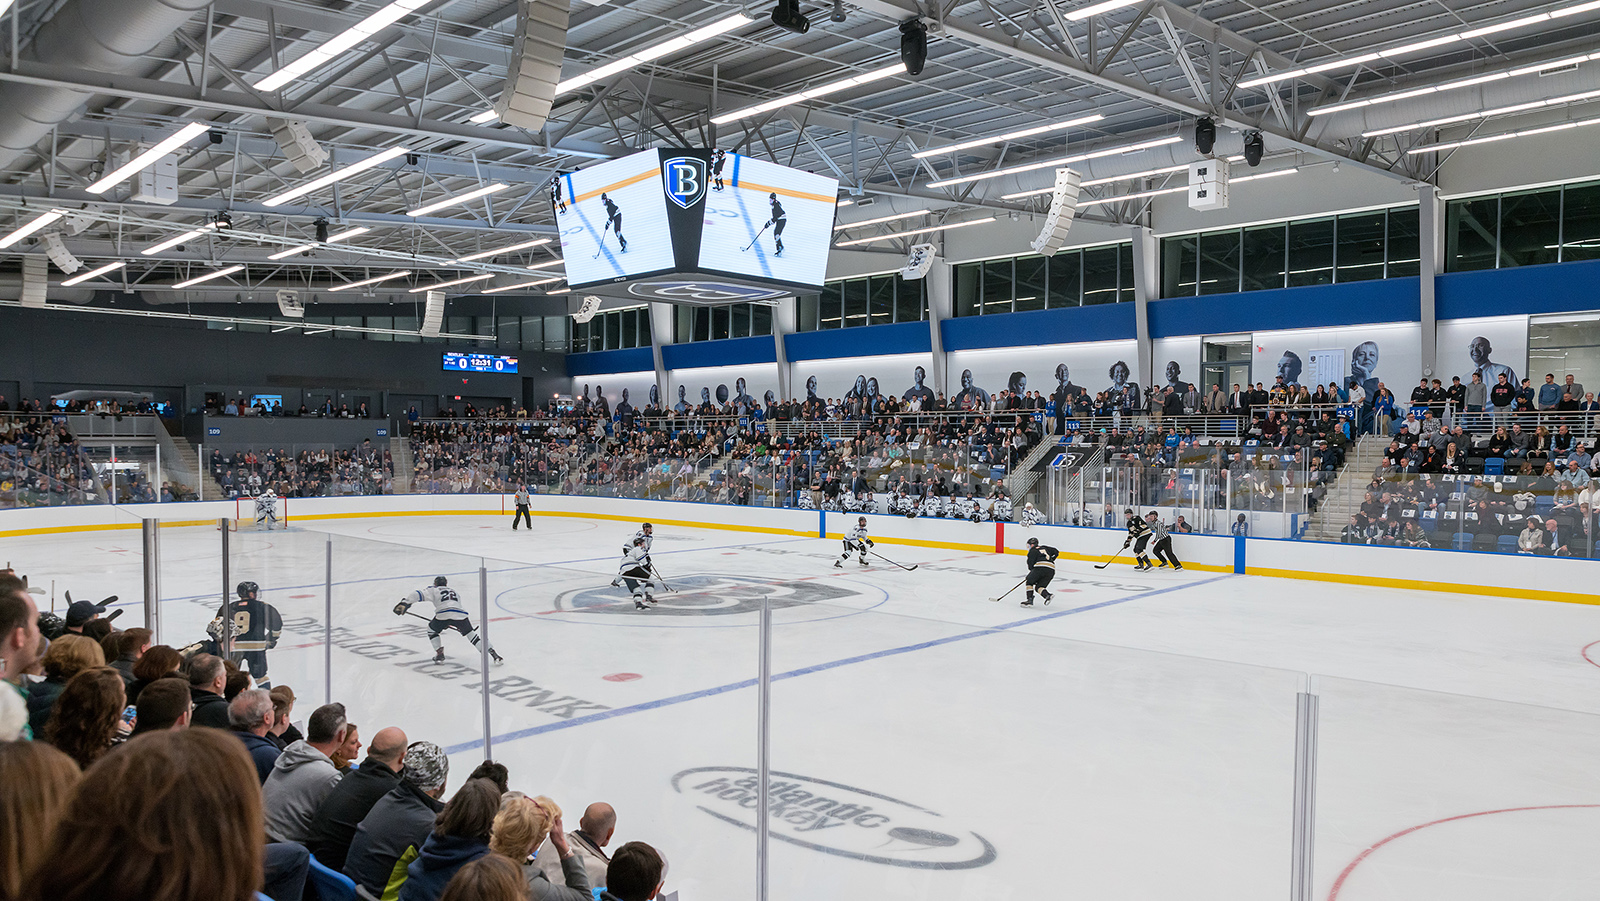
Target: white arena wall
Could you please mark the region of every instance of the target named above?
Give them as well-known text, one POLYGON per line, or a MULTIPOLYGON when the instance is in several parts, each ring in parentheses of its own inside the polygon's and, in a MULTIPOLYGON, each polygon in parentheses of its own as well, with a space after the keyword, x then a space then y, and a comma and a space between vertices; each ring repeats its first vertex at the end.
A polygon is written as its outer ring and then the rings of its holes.
MULTIPOLYGON (((1174 546, 1188 569, 1304 580, 1600 605, 1595 578, 1600 562, 1581 559, 1535 557, 1462 551, 1375 547, 1261 538, 1189 535, 1176 537, 1174 546)), ((838 539, 852 514, 627 499, 534 495, 533 515, 654 522, 666 527, 699 528, 838 539)), ((1100 562, 1120 546, 1121 531, 1063 526, 1035 526, 905 518, 887 515, 868 515, 872 534, 885 551, 894 545, 984 553, 1023 554, 1030 534, 1060 549, 1064 558, 1100 562)), ((237 516, 235 501, 44 508, 0 511, 0 552, 7 537, 139 529, 142 516, 159 519, 164 527, 211 527, 218 518, 237 516)), ((318 521, 403 516, 511 516, 509 495, 409 495, 403 496, 291 499, 288 505, 290 525, 315 529, 318 521)), ((1126 553, 1114 565, 1131 565, 1126 553)))

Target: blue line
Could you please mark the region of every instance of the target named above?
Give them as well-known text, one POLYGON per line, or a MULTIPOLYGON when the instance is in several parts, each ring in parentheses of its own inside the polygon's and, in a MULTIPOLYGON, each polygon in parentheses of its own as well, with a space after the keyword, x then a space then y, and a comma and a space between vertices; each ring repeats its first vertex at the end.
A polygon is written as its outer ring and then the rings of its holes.
MULTIPOLYGON (((822 663, 773 675, 772 681, 786 680, 855 664, 908 653, 999 633, 1024 626, 1195 587, 1233 577, 1225 574, 1196 582, 1156 589, 1098 603, 1042 615, 946 637, 822 663)), ((759 680, 752 678, 657 700, 599 712, 576 718, 528 728, 493 737, 493 742, 497 744, 602 721, 629 714, 649 711, 755 686, 759 680)), ((482 747, 482 739, 447 747, 446 754, 454 754, 482 747)))

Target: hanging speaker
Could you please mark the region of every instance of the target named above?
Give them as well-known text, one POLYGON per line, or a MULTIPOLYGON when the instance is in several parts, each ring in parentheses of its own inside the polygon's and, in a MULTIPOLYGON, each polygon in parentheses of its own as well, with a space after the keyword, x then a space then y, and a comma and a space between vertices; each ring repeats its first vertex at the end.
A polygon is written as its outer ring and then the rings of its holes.
POLYGON ((420 334, 426 337, 438 337, 441 332, 445 308, 445 293, 436 291, 430 291, 425 294, 426 304, 420 334))
POLYGON ((42 308, 46 305, 48 285, 48 261, 44 255, 30 254, 24 256, 22 262, 22 286, 19 299, 22 307, 42 308))
POLYGON ((1068 168, 1056 169, 1056 179, 1050 208, 1043 228, 1032 244, 1034 251, 1047 256, 1053 255, 1064 245, 1075 213, 1080 190, 1081 174, 1068 168))
POLYGON ((599 296, 585 295, 579 310, 571 315, 576 323, 587 323, 598 313, 602 300, 599 296))
POLYGON ((901 278, 908 281, 922 279, 927 275, 936 260, 938 252, 937 246, 933 244, 916 244, 911 247, 905 264, 900 271, 901 278))
POLYGON ((44 240, 48 257, 62 272, 70 274, 75 272, 83 266, 82 262, 66 248, 58 232, 50 232, 44 236, 44 240))
POLYGON ((542 130, 550 113, 561 71, 566 43, 571 0, 519 0, 516 33, 512 55, 502 93, 494 108, 499 121, 533 132, 542 130))
POLYGON ((268 124, 275 140, 293 166, 302 174, 311 172, 323 166, 328 160, 327 151, 318 144, 304 124, 300 122, 273 118, 268 118, 268 124))
POLYGON ((281 289, 276 292, 276 301, 282 315, 291 318, 304 318, 305 308, 298 291, 287 289, 281 289))

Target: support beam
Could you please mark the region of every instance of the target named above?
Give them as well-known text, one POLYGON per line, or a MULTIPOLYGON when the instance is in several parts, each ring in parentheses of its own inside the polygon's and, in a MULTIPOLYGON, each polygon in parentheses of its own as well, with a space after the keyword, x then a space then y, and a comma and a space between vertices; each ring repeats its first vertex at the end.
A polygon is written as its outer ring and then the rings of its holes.
POLYGON ((1130 227, 1133 253, 1135 321, 1136 328, 1138 376, 1146 388, 1154 384, 1152 365, 1153 350, 1149 327, 1148 306, 1150 301, 1159 297, 1159 264, 1158 243, 1150 229, 1142 226, 1130 227))
POLYGON ((942 322, 953 317, 953 283, 951 267, 941 255, 933 264, 924 279, 926 296, 928 301, 928 324, 930 335, 932 366, 931 376, 935 393, 948 396, 948 356, 942 341, 942 322))
POLYGON ((797 297, 789 296, 779 300, 773 308, 772 327, 778 377, 778 396, 780 400, 785 400, 792 396, 791 391, 793 380, 792 368, 787 358, 786 337, 794 331, 797 315, 797 297))
POLYGON ((664 364, 663 348, 668 345, 674 343, 674 326, 675 306, 669 303, 652 302, 649 306, 649 311, 653 364, 661 410, 670 409, 669 399, 671 388, 668 372, 664 364))
POLYGON ((1436 276, 1443 272, 1444 256, 1444 206, 1434 185, 1422 184, 1418 186, 1419 199, 1420 251, 1420 274, 1421 374, 1432 379, 1437 373, 1436 276))

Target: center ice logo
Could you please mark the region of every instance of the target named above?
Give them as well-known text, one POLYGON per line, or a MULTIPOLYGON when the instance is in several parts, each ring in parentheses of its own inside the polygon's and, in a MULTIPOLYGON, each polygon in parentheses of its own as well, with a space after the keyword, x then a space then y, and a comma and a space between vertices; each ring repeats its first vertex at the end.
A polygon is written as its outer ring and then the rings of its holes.
MULTIPOLYGON (((957 828, 933 811, 883 795, 833 782, 773 771, 769 789, 769 833, 773 838, 824 853, 887 866, 947 870, 970 869, 984 866, 996 860, 996 848, 980 835, 957 828)), ((682 771, 672 778, 673 789, 692 798, 701 811, 735 826, 754 831, 759 782, 754 770, 742 767, 703 767, 682 771)))
POLYGON ((681 208, 687 210, 704 198, 707 187, 707 163, 701 159, 685 157, 667 159, 662 165, 665 192, 670 200, 681 208))
MULTIPOLYGON (((672 578, 669 583, 677 592, 667 592, 658 581, 653 591, 659 605, 650 611, 651 618, 665 615, 688 616, 710 616, 758 613, 764 596, 774 610, 857 597, 857 592, 838 585, 815 582, 776 582, 725 574, 695 574, 672 578)), ((556 598, 556 609, 586 613, 637 616, 632 602, 621 588, 591 587, 562 594, 556 598)))

